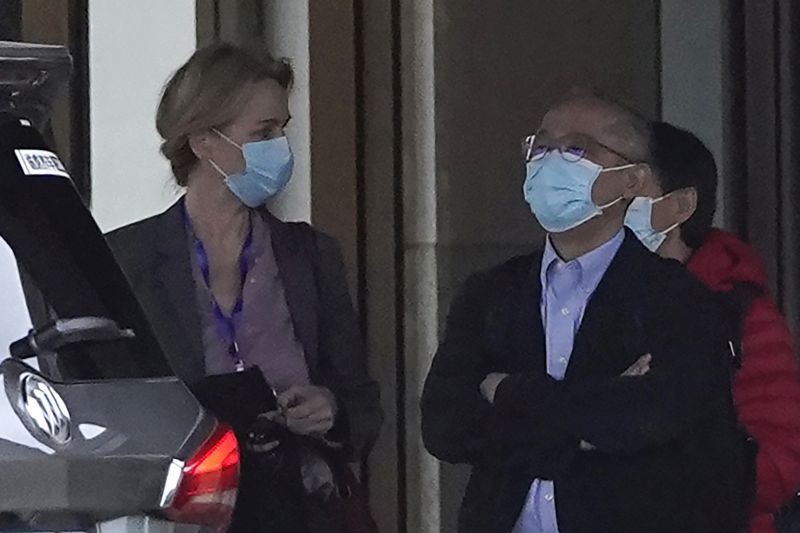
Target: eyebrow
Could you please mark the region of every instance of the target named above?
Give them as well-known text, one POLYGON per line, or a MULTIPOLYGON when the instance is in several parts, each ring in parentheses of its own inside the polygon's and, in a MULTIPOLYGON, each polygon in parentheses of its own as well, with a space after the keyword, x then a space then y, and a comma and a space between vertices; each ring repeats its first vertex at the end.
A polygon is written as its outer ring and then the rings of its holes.
MULTIPOLYGON (((278 123, 279 119, 277 118, 266 118, 268 119, 263 119, 258 122, 259 126, 264 126, 270 123, 278 123)), ((291 120, 293 116, 289 115, 285 121, 281 124, 282 127, 286 127, 291 120)))

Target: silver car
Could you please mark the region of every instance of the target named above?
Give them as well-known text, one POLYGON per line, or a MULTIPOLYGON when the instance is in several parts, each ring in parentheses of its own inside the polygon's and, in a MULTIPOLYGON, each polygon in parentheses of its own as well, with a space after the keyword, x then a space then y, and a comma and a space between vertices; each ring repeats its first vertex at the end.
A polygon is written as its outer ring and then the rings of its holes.
POLYGON ((40 133, 54 95, 69 69, 69 55, 64 48, 0 43, 0 531, 160 532, 226 531, 233 513, 239 477, 239 451, 234 433, 205 412, 188 388, 174 376, 165 357, 92 216, 84 206, 65 167, 40 133))

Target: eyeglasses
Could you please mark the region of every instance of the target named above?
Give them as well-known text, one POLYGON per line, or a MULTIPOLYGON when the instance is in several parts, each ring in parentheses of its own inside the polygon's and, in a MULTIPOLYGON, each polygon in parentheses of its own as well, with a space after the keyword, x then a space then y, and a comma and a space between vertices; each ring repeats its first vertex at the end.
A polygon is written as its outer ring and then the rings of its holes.
POLYGON ((577 137, 573 140, 565 144, 557 146, 552 146, 546 143, 546 138, 541 142, 537 142, 537 135, 533 134, 524 138, 522 142, 522 151, 525 162, 535 161, 544 158, 550 151, 557 150, 563 159, 570 162, 578 162, 586 157, 588 147, 591 145, 596 145, 615 155, 627 163, 635 163, 632 159, 622 154, 618 151, 590 137, 586 136, 577 137))

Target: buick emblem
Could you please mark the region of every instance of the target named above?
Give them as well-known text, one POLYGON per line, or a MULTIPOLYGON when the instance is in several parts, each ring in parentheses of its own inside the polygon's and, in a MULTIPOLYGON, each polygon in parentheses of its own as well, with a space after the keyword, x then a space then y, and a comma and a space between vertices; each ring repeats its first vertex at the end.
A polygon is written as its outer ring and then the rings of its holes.
POLYGON ((36 430, 50 441, 58 445, 63 445, 71 440, 71 421, 69 412, 63 400, 56 390, 46 381, 38 375, 24 372, 20 379, 20 387, 22 406, 36 430))

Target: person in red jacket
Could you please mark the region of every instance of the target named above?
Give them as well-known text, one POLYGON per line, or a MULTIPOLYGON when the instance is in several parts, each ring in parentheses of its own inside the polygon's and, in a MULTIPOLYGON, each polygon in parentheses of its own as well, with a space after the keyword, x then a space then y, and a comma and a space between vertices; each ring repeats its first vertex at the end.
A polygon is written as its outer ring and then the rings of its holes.
POLYGON ((800 489, 800 374, 792 336, 785 320, 769 293, 767 277, 761 260, 753 248, 732 234, 712 228, 716 200, 717 170, 712 154, 698 138, 689 132, 665 123, 654 123, 651 130, 651 161, 653 181, 648 184, 647 197, 637 198, 627 212, 626 223, 648 248, 662 256, 675 259, 685 264, 690 272, 714 291, 729 291, 742 282, 756 288, 757 295, 743 311, 741 329, 742 363, 734 378, 733 395, 740 423, 758 443, 756 462, 756 487, 750 531, 760 533, 775 532, 774 515, 800 489))

